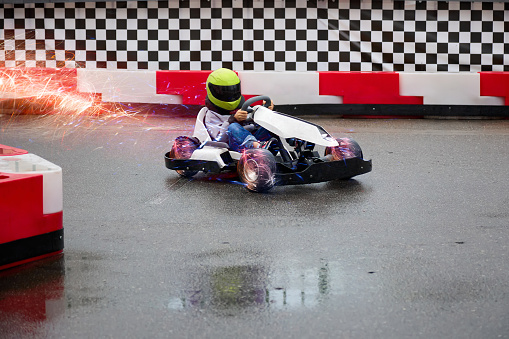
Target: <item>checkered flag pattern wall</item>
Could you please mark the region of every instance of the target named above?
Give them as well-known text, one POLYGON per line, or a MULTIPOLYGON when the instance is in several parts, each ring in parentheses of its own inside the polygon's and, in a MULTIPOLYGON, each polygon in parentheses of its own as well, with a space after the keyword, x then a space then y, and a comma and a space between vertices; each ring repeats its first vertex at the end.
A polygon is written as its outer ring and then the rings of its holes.
POLYGON ((0 67, 70 67, 94 69, 171 70, 208 70, 225 67, 241 71, 351 71, 452 72, 509 71, 509 3, 501 2, 419 1, 267 0, 171 0, 167 1, 135 1, 19 4, 0 4, 0 55, 0 67))

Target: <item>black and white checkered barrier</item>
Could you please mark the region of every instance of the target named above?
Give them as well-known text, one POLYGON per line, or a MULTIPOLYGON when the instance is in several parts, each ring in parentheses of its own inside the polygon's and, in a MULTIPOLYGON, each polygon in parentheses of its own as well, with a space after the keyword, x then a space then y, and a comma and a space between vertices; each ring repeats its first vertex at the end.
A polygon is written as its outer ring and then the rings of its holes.
POLYGON ((168 1, 134 1, 1 4, 0 5, 0 54, 0 67, 71 67, 91 69, 166 70, 208 70, 224 67, 246 71, 359 71, 444 72, 509 71, 509 4, 504 2, 423 1, 265 0, 172 0, 168 1))

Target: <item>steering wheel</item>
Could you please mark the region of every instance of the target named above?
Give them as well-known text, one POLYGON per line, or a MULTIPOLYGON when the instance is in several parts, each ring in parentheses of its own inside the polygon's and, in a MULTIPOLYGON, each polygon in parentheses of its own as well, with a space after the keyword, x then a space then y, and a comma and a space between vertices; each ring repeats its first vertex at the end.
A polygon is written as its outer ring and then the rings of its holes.
POLYGON ((250 113, 254 110, 251 108, 249 108, 250 105, 258 101, 260 101, 264 100, 266 104, 262 105, 267 108, 270 107, 271 103, 271 101, 270 97, 266 96, 256 96, 246 100, 240 109, 249 113, 250 113))

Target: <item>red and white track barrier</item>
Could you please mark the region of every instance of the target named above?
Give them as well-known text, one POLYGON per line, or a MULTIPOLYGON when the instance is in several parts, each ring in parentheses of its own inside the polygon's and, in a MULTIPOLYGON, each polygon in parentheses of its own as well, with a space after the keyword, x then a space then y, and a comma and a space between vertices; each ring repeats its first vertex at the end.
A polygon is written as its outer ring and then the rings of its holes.
POLYGON ((3 145, 0 145, 0 270, 62 252, 64 243, 63 238, 63 202, 62 169, 58 166, 36 155, 23 150, 3 145))
MULTIPOLYGON (((509 105, 509 72, 446 73, 366 72, 268 72, 238 71, 242 86, 242 94, 247 98, 258 95, 267 95, 274 99, 276 105, 309 105, 330 104, 379 105, 409 105, 416 108, 430 106, 438 106, 504 107, 509 105)), ((210 71, 150 71, 66 69, 34 69, 26 68, 26 75, 23 69, 8 69, 0 69, 0 99, 22 97, 25 93, 18 88, 26 88, 22 85, 31 81, 43 81, 46 89, 49 84, 65 92, 93 93, 95 97, 103 102, 193 105, 203 105, 206 94, 205 83, 210 71), (9 88, 18 89, 17 93, 9 93, 9 88), (21 81, 21 86, 13 86, 21 81)))

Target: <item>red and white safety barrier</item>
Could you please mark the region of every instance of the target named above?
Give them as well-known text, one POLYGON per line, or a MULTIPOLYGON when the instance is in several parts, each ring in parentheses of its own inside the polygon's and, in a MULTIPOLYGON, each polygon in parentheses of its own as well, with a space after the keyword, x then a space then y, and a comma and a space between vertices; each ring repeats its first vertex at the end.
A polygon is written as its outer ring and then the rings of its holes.
POLYGON ((62 252, 63 248, 63 202, 62 169, 58 166, 36 155, 23 150, 3 145, 0 145, 0 270, 62 252))
MULTIPOLYGON (((238 74, 242 84, 242 93, 247 97, 259 95, 269 95, 279 105, 326 104, 397 104, 434 105, 489 105, 498 106, 509 105, 509 72, 451 73, 409 73, 387 72, 260 72, 240 71, 238 74)), ((83 91, 94 91, 102 94, 103 101, 181 104, 188 105, 203 105, 206 93, 204 84, 210 71, 102 71, 78 69, 78 90, 83 91)))
MULTIPOLYGON (((258 95, 268 95, 279 105, 333 104, 444 105, 509 106, 509 72, 447 73, 364 72, 268 72, 238 71, 242 86, 242 93, 247 98, 258 95)), ((60 70, 48 69, 37 71, 31 70, 37 74, 39 79, 47 73, 51 81, 58 81, 64 90, 96 94, 103 102, 202 105, 206 96, 205 83, 208 75, 212 71, 152 71, 65 69, 60 70)), ((21 71, 17 69, 0 69, 0 86, 3 77, 10 77, 8 81, 14 81, 21 71)), ((16 97, 17 93, 9 93, 8 88, 4 88, 0 98, 16 97)))

